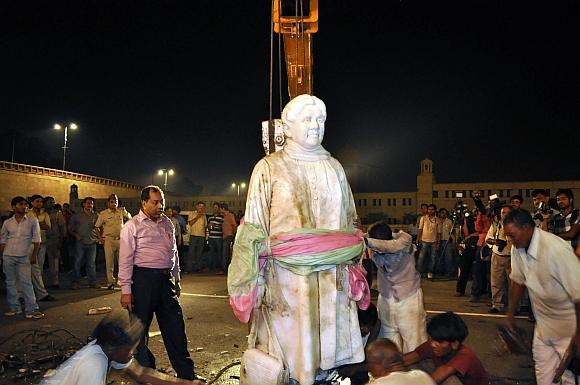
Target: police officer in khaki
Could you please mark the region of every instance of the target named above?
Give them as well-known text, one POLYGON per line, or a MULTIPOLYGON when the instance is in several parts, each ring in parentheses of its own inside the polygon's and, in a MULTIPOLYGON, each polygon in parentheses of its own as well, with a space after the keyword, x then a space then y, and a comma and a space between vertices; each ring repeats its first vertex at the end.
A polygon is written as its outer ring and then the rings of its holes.
POLYGON ((104 246, 106 265, 107 288, 111 290, 115 289, 115 279, 114 275, 115 261, 118 262, 120 239, 120 233, 124 223, 131 218, 131 214, 123 207, 118 207, 118 198, 115 194, 111 194, 108 199, 108 208, 100 212, 97 220, 95 224, 96 233, 99 240, 104 246))

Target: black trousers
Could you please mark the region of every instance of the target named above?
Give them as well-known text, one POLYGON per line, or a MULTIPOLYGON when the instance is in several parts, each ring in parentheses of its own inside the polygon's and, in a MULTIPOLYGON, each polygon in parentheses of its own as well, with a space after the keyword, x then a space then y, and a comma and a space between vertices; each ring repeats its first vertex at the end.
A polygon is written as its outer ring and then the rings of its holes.
POLYGON ((460 271, 458 280, 456 286, 456 292, 464 295, 465 293, 467 283, 472 273, 473 263, 474 265, 476 247, 475 244, 467 243, 464 251, 462 255, 460 256, 458 266, 460 271))
POLYGON ((144 326, 144 333, 139 343, 135 357, 140 364, 146 367, 155 368, 155 357, 147 346, 149 327, 155 314, 170 361, 178 377, 190 380, 195 379, 194 363, 187 348, 187 340, 184 321, 181 307, 176 293, 176 289, 169 270, 153 269, 134 267, 132 280, 133 305, 132 316, 139 318, 144 326))

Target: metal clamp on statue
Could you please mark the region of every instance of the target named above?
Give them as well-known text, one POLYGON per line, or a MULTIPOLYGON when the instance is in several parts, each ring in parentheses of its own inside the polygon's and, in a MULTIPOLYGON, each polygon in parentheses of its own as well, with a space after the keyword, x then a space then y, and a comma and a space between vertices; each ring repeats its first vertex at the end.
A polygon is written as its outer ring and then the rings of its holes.
POLYGON ((370 293, 364 272, 356 262, 364 250, 362 231, 355 227, 357 215, 351 190, 342 166, 321 145, 325 133, 326 107, 321 99, 304 93, 292 99, 282 111, 282 130, 285 138, 280 149, 262 158, 255 166, 249 183, 244 223, 239 227, 233 249, 232 261, 228 273, 228 289, 233 312, 243 322, 250 322, 255 330, 255 348, 277 357, 274 338, 278 341, 283 356, 287 363, 291 383, 305 385, 318 383, 321 377, 331 378, 334 367, 364 361, 364 348, 358 323, 357 306, 364 309, 370 304, 370 293), (266 312, 254 311, 258 307, 266 312))

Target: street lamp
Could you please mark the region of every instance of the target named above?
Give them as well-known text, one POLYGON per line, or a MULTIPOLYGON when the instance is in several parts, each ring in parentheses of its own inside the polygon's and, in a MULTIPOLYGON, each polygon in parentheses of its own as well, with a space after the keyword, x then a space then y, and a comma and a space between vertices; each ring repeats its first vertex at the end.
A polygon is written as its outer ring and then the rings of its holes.
POLYGON ((242 189, 246 188, 246 184, 243 182, 239 183, 232 183, 231 187, 233 188, 237 188, 237 195, 239 198, 240 194, 240 188, 242 188, 242 189))
POLYGON ((165 175, 164 182, 164 191, 168 190, 167 189, 168 175, 172 176, 173 174, 174 176, 174 170, 172 169, 162 169, 158 170, 158 175, 165 175))
MULTIPOLYGON (((70 124, 64 126, 64 137, 63 154, 63 161, 62 168, 63 172, 65 170, 66 160, 67 141, 68 135, 68 129, 75 130, 78 128, 78 125, 74 123, 70 123, 70 124)), ((61 125, 57 123, 52 127, 56 130, 60 130, 63 129, 61 125)))

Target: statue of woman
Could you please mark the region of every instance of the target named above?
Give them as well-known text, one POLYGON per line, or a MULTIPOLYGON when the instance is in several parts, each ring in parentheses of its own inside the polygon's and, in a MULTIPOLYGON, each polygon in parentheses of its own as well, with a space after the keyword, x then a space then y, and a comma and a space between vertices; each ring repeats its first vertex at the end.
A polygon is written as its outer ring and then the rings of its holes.
POLYGON ((256 347, 276 356, 262 312, 252 311, 263 306, 269 313, 273 329, 289 368, 291 378, 302 385, 312 385, 318 372, 332 369, 341 365, 364 361, 364 351, 357 315, 357 304, 352 298, 352 260, 361 256, 363 245, 362 234, 355 228, 356 212, 352 193, 342 166, 321 145, 325 133, 326 105, 317 97, 304 94, 294 98, 284 108, 282 116, 286 141, 282 149, 261 159, 255 166, 249 183, 244 223, 239 228, 228 273, 228 287, 234 312, 245 323, 251 317, 257 332, 256 347))

